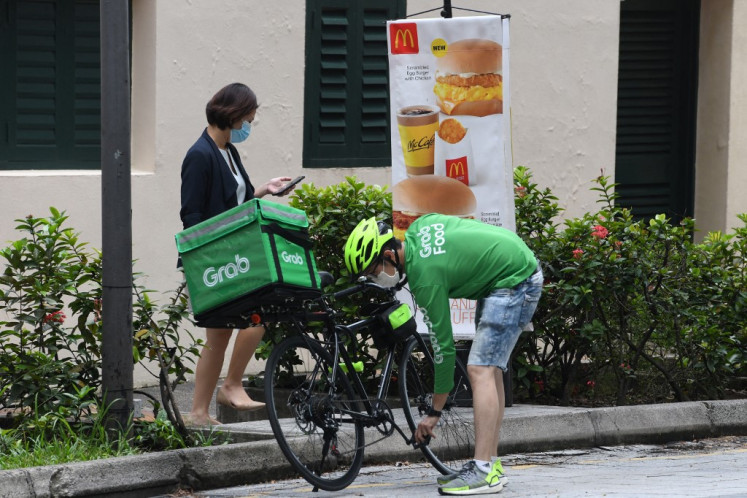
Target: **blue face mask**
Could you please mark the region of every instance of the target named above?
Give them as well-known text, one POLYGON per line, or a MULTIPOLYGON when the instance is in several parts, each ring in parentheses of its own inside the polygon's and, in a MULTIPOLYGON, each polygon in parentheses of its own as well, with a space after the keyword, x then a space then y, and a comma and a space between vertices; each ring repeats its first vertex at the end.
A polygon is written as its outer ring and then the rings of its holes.
POLYGON ((239 143, 244 141, 250 136, 251 128, 251 123, 247 121, 243 121, 241 129, 231 129, 231 143, 239 143))

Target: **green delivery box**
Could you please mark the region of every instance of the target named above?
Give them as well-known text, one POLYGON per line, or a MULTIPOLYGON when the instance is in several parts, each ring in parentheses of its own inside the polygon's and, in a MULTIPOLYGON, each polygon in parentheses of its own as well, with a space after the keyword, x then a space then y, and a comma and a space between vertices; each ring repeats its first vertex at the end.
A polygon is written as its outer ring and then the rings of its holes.
POLYGON ((296 289, 300 295, 309 290, 319 292, 319 279, 307 232, 308 221, 303 211, 277 203, 259 199, 254 199, 176 234, 176 244, 181 257, 194 314, 199 324, 201 315, 207 313, 220 315, 222 307, 231 315, 242 314, 280 289, 291 295, 296 289))

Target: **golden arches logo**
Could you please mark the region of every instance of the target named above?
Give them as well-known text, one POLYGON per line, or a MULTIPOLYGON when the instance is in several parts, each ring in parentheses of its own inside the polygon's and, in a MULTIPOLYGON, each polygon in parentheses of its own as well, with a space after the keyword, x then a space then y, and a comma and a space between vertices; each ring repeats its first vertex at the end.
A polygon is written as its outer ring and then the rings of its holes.
POLYGON ((396 31, 395 38, 395 44, 394 42, 395 49, 399 49, 401 40, 401 47, 414 47, 414 38, 412 32, 409 30, 400 30, 402 29, 396 31))
POLYGON ((464 176, 466 172, 465 164, 461 161, 450 162, 449 169, 448 176, 454 178, 460 176, 464 176))
POLYGON ((466 185, 469 185, 469 167, 467 157, 466 156, 446 161, 446 176, 460 181, 466 185))
POLYGON ((389 25, 390 31, 391 54, 417 54, 419 51, 419 46, 417 32, 417 27, 416 23, 393 23, 389 25))

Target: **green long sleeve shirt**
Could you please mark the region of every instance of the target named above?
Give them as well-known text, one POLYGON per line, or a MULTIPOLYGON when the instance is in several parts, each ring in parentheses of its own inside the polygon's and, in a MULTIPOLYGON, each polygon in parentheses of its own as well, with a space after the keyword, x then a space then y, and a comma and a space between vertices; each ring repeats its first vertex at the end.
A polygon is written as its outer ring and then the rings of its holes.
POLYGON ((417 306, 421 309, 434 348, 435 370, 435 393, 447 393, 453 388, 453 375, 455 360, 455 352, 450 313, 449 298, 480 299, 486 297, 492 290, 500 288, 512 288, 525 280, 535 271, 537 264, 534 254, 516 234, 509 230, 473 220, 438 214, 428 214, 417 219, 408 229, 405 235, 405 268, 410 288, 414 295, 417 306))

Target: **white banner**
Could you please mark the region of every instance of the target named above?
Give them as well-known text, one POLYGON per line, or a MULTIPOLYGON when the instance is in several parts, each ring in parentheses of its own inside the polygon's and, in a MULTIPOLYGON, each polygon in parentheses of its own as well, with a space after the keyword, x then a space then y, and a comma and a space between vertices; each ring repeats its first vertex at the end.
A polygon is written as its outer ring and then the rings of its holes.
MULTIPOLYGON (((433 212, 471 218, 515 230, 510 130, 509 55, 508 19, 500 16, 388 21, 389 71, 391 124, 393 217, 395 235, 402 240, 407 227, 419 216, 433 212)), ((475 301, 454 298, 451 303, 455 339, 474 337, 475 301)))

